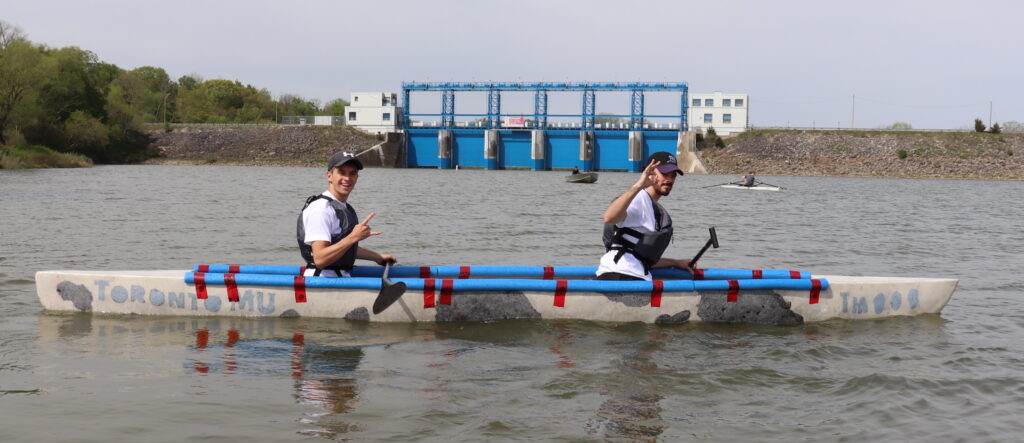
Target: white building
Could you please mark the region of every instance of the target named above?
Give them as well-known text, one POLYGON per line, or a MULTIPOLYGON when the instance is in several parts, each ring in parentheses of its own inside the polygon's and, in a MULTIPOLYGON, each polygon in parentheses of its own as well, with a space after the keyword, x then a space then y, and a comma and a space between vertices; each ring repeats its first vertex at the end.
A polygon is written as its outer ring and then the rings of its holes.
POLYGON ((729 94, 716 91, 712 93, 689 93, 688 125, 691 130, 705 132, 709 127, 713 127, 718 135, 723 136, 733 135, 745 131, 748 126, 748 108, 749 104, 747 94, 729 94))
POLYGON ((346 108, 345 120, 347 125, 360 129, 367 132, 379 134, 397 131, 400 119, 401 109, 398 105, 397 94, 380 92, 360 92, 351 94, 350 104, 346 108))

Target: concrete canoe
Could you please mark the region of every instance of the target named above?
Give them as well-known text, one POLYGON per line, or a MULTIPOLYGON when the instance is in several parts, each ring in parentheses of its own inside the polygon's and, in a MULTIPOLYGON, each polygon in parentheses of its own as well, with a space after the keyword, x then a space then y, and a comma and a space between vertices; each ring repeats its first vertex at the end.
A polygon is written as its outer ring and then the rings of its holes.
POLYGON ((795 275, 792 279, 677 280, 631 281, 566 280, 534 278, 396 278, 392 272, 392 281, 407 283, 408 289, 395 305, 375 316, 370 309, 381 287, 380 277, 332 278, 266 274, 204 273, 182 270, 156 271, 41 271, 36 274, 37 292, 44 310, 100 313, 183 316, 272 317, 317 317, 382 322, 416 322, 491 321, 506 319, 578 319, 599 321, 677 324, 692 321, 769 324, 795 324, 839 318, 864 319, 939 313, 951 297, 959 280, 936 278, 868 277, 795 275))

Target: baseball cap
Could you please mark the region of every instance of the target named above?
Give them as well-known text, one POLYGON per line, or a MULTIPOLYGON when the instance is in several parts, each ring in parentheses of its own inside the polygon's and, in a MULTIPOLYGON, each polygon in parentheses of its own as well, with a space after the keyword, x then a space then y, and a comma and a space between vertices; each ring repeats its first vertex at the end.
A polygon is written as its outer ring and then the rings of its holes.
POLYGON ((668 152, 660 151, 652 154, 647 160, 645 166, 653 161, 657 161, 660 165, 656 168, 662 173, 667 174, 672 172, 676 172, 680 175, 684 175, 683 171, 679 169, 676 157, 668 152))
POLYGON ((356 157, 356 153, 352 151, 338 151, 328 161, 327 169, 331 170, 337 167, 345 164, 349 162, 354 162, 358 170, 363 170, 363 165, 360 160, 356 157))

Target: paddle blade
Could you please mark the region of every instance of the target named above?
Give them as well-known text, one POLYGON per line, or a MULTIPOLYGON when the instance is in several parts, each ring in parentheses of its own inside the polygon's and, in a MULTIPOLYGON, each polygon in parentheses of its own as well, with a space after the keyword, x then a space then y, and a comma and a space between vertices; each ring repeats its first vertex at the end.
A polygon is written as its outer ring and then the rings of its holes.
POLYGON ((375 315, 382 312, 393 304, 403 295, 407 288, 405 282, 389 283, 391 282, 383 282, 381 290, 373 304, 372 311, 375 315))
POLYGON ((709 229, 711 242, 714 248, 719 248, 719 245, 715 229, 714 227, 710 227, 709 229))

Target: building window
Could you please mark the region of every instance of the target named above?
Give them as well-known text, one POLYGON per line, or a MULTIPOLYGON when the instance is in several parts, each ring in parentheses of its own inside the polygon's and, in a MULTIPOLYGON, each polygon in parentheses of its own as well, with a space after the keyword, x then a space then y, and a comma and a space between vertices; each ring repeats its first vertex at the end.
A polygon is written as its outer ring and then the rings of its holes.
POLYGON ((731 114, 724 114, 723 117, 723 123, 726 124, 731 124, 732 120, 732 118, 731 114))
POLYGON ((731 99, 723 99, 722 102, 722 106, 724 107, 728 107, 732 106, 731 103, 731 99))
POLYGON ((706 114, 704 114, 704 123, 711 124, 712 122, 712 114, 708 113, 706 114))
POLYGON ((714 106, 713 101, 713 99, 704 99, 704 106, 711 107, 713 107, 714 106))
POLYGON ((349 112, 348 116, 348 120, 351 121, 355 121, 356 119, 356 112, 349 112))
POLYGON ((391 119, 391 114, 389 113, 383 113, 383 120, 386 121, 390 121, 391 119))
POLYGON ((359 98, 359 96, 354 96, 353 100, 354 102, 358 102, 359 98))
POLYGON ((740 107, 744 106, 744 99, 735 99, 735 106, 740 107))
POLYGON ((697 98, 693 99, 692 100, 692 106, 695 107, 700 107, 701 101, 701 99, 697 98))

